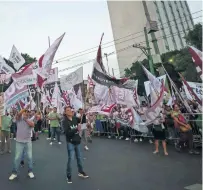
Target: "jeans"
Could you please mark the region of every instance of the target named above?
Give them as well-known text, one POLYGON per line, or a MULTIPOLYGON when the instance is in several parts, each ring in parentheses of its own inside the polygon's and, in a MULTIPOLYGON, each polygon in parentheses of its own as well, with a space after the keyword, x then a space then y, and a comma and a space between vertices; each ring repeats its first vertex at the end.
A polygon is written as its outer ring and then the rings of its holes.
POLYGON ((59 127, 50 127, 51 129, 51 142, 53 142, 54 137, 55 139, 55 133, 57 136, 57 141, 60 142, 60 131, 59 127))
POLYGON ((32 142, 24 142, 26 143, 20 142, 16 142, 15 158, 14 159, 14 167, 12 172, 17 175, 20 164, 22 158, 24 153, 27 155, 28 163, 28 172, 32 172, 33 168, 32 153, 32 142))
POLYGON ((81 139, 83 144, 85 145, 83 146, 87 146, 87 143, 88 139, 87 141, 88 135, 88 129, 82 129, 80 132, 81 139))
MULTIPOLYGON (((48 124, 48 138, 51 138, 51 133, 50 124, 48 124)), ((47 123, 48 123, 48 122, 47 121, 47 123)))
POLYGON ((25 150, 24 148, 23 153, 21 159, 21 161, 24 161, 26 154, 25 150))
POLYGON ((67 172, 66 170, 67 177, 70 176, 71 176, 72 172, 72 163, 74 159, 74 153, 76 156, 77 164, 78 168, 78 172, 80 173, 83 172, 82 154, 80 148, 80 144, 76 145, 74 145, 71 143, 67 143, 68 160, 67 167, 67 172))
POLYGON ((7 151, 11 151, 10 138, 10 131, 3 131, 2 129, 1 134, 1 142, 0 151, 3 152, 5 151, 5 143, 7 146, 7 151), (5 142, 6 139, 6 144, 5 142))

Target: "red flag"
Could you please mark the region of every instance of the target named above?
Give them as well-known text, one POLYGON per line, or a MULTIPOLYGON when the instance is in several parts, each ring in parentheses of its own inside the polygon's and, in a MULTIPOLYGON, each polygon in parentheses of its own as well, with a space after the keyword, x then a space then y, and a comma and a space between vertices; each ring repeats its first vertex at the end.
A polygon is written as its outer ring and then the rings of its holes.
POLYGON ((43 84, 46 79, 47 78, 48 78, 52 65, 53 60, 56 52, 65 34, 64 32, 64 34, 59 37, 59 38, 54 41, 54 42, 40 58, 38 62, 39 69, 38 70, 38 86, 41 88, 43 84))
POLYGON ((189 85, 182 75, 179 73, 180 76, 183 82, 192 96, 192 98, 193 96, 195 100, 201 105, 202 105, 202 100, 200 100, 198 96, 195 94, 193 90, 189 85))
POLYGON ((202 78, 202 52, 194 47, 190 46, 189 49, 189 51, 195 64, 197 72, 200 76, 201 80, 202 78))

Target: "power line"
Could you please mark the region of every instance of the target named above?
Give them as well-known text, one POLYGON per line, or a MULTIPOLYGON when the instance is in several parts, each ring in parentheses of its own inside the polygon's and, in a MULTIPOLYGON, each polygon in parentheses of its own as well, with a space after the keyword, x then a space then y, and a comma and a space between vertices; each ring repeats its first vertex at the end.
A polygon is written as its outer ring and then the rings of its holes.
MULTIPOLYGON (((78 55, 69 59, 63 60, 62 61, 58 61, 55 63, 53 63, 53 65, 59 63, 67 61, 71 61, 69 60, 72 59, 83 56, 83 55, 87 55, 91 53, 95 52, 98 50, 93 50, 93 51, 78 55)), ((130 41, 134 39, 138 38, 142 36, 145 36, 143 35, 139 35, 141 36, 137 36, 133 38, 131 38, 127 40, 122 41, 118 43, 115 44, 120 44, 125 42, 130 41)), ((115 45, 110 45, 106 47, 103 47, 103 49, 114 46, 115 45)), ((178 23, 177 24, 180 24, 188 21, 189 20, 185 20, 185 21, 178 23)), ((163 28, 166 29, 170 27, 177 25, 175 24, 176 25, 173 25, 163 28)), ((198 17, 192 19, 196 19, 201 17, 203 16, 200 16, 198 17)), ((188 31, 187 29, 186 31, 188 31)), ((144 40, 143 42, 145 42, 144 40)))
MULTIPOLYGON (((58 71, 61 72, 72 69, 77 67, 82 66, 88 63, 94 62, 95 60, 96 59, 92 59, 87 61, 71 66, 61 70, 58 71)), ((116 53, 119 53, 133 47, 133 43, 132 45, 130 45, 117 51, 114 51, 108 54, 108 56, 112 55, 116 53)), ((158 40, 160 40, 166 38, 166 39, 172 36, 175 36, 179 34, 180 33, 184 33, 184 31, 180 31, 171 35, 171 34, 167 36, 163 36, 157 39, 158 40)), ((141 42, 139 44, 145 43, 145 41, 141 42)), ((132 64, 131 62, 129 65, 132 64)), ((103 55, 102 59, 104 57, 103 55)))
MULTIPOLYGON (((68 57, 72 57, 72 56, 80 54, 93 49, 98 48, 98 46, 94 46, 96 47, 91 48, 75 53, 74 54, 63 57, 56 60, 57 62, 68 57)), ((101 45, 103 46, 113 42, 115 42, 124 38, 126 38, 130 36, 144 32, 143 30, 135 33, 133 33, 128 35, 114 40, 103 44, 101 45)), ((175 19, 172 20, 167 22, 166 22, 162 24, 157 25, 162 27, 162 25, 169 24, 171 22, 175 22, 175 19)), ((203 11, 201 10, 199 11, 197 11, 193 13, 190 14, 192 15, 203 11)), ((187 16, 180 17, 177 19, 185 18, 191 15, 187 15, 187 16)), ((97 51, 96 49, 95 51, 88 52, 91 53, 97 51)), ((188 19, 187 21, 189 21, 188 19)), ((144 36, 143 34, 142 36, 144 36)), ((140 37, 139 35, 138 37, 140 37)), ((112 44, 111 46, 113 46, 112 44)), ((109 45, 108 47, 110 47, 109 45)), ((106 46, 105 48, 107 48, 106 46)))

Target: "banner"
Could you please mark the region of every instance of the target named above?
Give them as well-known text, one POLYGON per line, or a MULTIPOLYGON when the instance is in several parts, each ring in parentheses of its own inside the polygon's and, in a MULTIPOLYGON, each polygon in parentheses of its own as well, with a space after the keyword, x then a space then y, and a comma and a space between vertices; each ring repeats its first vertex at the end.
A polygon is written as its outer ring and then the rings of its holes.
POLYGON ((0 56, 0 65, 1 71, 0 72, 3 73, 7 74, 11 74, 15 73, 14 69, 7 64, 4 59, 0 56))
POLYGON ((54 83, 52 82, 57 82, 58 80, 58 67, 51 69, 48 77, 45 83, 45 84, 54 83))
POLYGON ((4 83, 8 84, 9 83, 11 78, 11 74, 0 74, 0 84, 4 84, 4 83))
POLYGON ((157 100, 154 105, 153 105, 149 108, 147 109, 145 113, 144 113, 146 118, 146 122, 143 124, 147 125, 151 124, 159 115, 160 117, 160 113, 162 109, 164 94, 164 84, 162 83, 161 91, 159 96, 157 100))
POLYGON ((10 108, 13 105, 18 101, 29 96, 29 95, 28 91, 27 86, 22 87, 20 88, 13 83, 12 83, 6 91, 5 90, 4 97, 5 105, 6 109, 10 108))
POLYGON ((109 97, 109 88, 107 86, 101 85, 97 83, 96 82, 94 89, 94 97, 95 103, 100 104, 100 103, 105 104, 107 104, 109 97))
POLYGON ((101 105, 94 106, 88 110, 88 113, 97 113, 102 114, 108 116, 110 115, 114 107, 116 107, 116 104, 108 105, 103 105, 105 104, 101 105))
MULTIPOLYGON (((5 115, 4 102, 4 93, 2 92, 0 92, 0 116, 1 116, 5 115)), ((0 122, 0 124, 1 124, 1 123, 0 122)))
POLYGON ((51 99, 54 91, 55 86, 55 83, 57 83, 59 91, 61 87, 60 88, 60 83, 58 80, 57 82, 53 82, 45 85, 44 87, 46 92, 51 99))
POLYGON ((14 45, 13 45, 9 59, 13 64, 13 65, 16 70, 20 70, 19 69, 25 62, 25 60, 14 45))
POLYGON ((36 67, 36 63, 32 63, 30 64, 29 64, 20 69, 20 70, 12 75, 13 80, 14 82, 17 86, 21 86, 32 85, 37 83, 37 77, 36 73, 35 73, 37 69, 36 67))
POLYGON ((134 91, 129 89, 119 88, 115 86, 111 88, 112 97, 113 97, 112 99, 114 102, 115 103, 123 105, 127 105, 125 106, 130 107, 137 106, 137 105, 134 98, 134 91))
MULTIPOLYGON (((199 99, 200 100, 202 100, 203 90, 203 88, 202 83, 188 82, 187 82, 190 87, 199 99)), ((188 89, 186 85, 184 84, 183 84, 186 95, 189 100, 193 100, 194 99, 188 89)))
POLYGON ((57 107, 59 103, 60 93, 60 89, 59 91, 58 85, 59 84, 55 83, 54 89, 51 100, 51 103, 53 107, 57 107))
POLYGON ((83 82, 83 67, 80 67, 80 68, 73 72, 68 75, 64 76, 63 75, 60 79, 61 89, 65 91, 70 89, 75 85, 83 82))
POLYGON ((143 122, 140 116, 134 109, 135 108, 131 108, 131 113, 130 117, 132 117, 132 122, 131 127, 136 130, 142 133, 147 133, 148 131, 148 130, 147 126, 143 125, 139 125, 143 122))
MULTIPOLYGON (((150 94, 150 84, 152 84, 151 81, 145 81, 144 83, 146 94, 148 97, 150 94)), ((161 75, 163 76, 157 77, 157 78, 160 83, 161 83, 162 79, 164 81, 164 85, 166 80, 166 75, 161 75)), ((153 84, 152 88, 156 88, 156 89, 160 88, 160 87, 159 83, 157 87, 157 84, 156 86, 154 82, 154 86, 153 84)))

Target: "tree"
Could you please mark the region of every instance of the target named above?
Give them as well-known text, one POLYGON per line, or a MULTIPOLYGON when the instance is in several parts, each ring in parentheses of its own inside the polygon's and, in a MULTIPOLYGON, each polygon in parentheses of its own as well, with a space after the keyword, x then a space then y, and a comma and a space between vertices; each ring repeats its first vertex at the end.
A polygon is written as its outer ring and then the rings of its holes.
POLYGON ((188 48, 184 48, 184 49, 172 51, 161 55, 162 63, 168 63, 169 65, 173 65, 174 69, 168 72, 174 82, 178 82, 175 84, 178 84, 179 77, 177 77, 177 72, 180 72, 184 77, 187 81, 195 82, 199 82, 200 80, 199 76, 198 76, 191 56, 188 50, 188 48))
POLYGON ((202 24, 198 23, 200 24, 197 24, 195 25, 193 30, 190 30, 186 36, 185 35, 186 43, 189 45, 193 46, 202 51, 202 24))
MULTIPOLYGON (((125 69, 125 76, 130 78, 131 79, 137 80, 138 78, 138 95, 142 96, 145 95, 146 95, 144 84, 145 81, 148 81, 148 79, 146 75, 143 70, 142 66, 141 65, 145 66, 149 71, 149 64, 147 59, 144 59, 144 60, 140 62, 136 61, 137 62, 132 63, 132 67, 129 69, 125 69)), ((156 76, 158 76, 158 72, 156 72, 156 76)))

